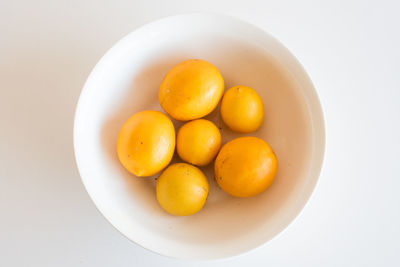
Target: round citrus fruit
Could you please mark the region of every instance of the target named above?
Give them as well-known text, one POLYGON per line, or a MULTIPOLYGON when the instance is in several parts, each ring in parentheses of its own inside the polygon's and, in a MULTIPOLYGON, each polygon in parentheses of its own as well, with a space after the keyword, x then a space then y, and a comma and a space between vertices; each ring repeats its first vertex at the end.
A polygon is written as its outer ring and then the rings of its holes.
POLYGON ((213 65, 203 60, 191 59, 180 63, 172 68, 167 74, 161 84, 158 95, 161 106, 171 117, 177 120, 184 121, 198 119, 208 114, 214 110, 223 95, 224 87, 224 81, 218 69, 213 65))
POLYGON ((194 165, 203 166, 207 165, 214 159, 218 152, 221 146, 221 135, 218 128, 211 122, 207 120, 201 119, 191 121, 183 125, 179 130, 177 136, 177 152, 181 159, 185 161, 194 165))
POLYGON ((209 185, 206 177, 201 170, 196 167, 186 163, 177 163, 171 165, 166 169, 163 172, 157 180, 156 185, 156 193, 158 202, 164 210, 173 215, 185 216, 194 214, 202 209, 208 196, 209 189, 209 185))
POLYGON ((143 111, 135 114, 128 119, 122 127, 118 135, 117 148, 118 157, 124 167, 130 172, 138 176, 150 176, 159 172, 168 165, 172 158, 175 147, 175 129, 170 119, 162 113, 157 111, 143 111))
POLYGON ((264 115, 264 108, 263 103, 260 97, 255 90, 249 87, 245 86, 235 86, 226 91, 223 97, 221 104, 221 116, 225 124, 232 130, 241 133, 249 133, 254 131, 258 129, 262 123, 264 115))
POLYGON ((223 190, 232 195, 238 197, 248 197, 256 195, 267 189, 273 181, 277 171, 278 165, 277 159, 271 147, 266 142, 259 138, 255 137, 240 137, 229 142, 222 147, 215 161, 215 178, 218 184, 223 190))

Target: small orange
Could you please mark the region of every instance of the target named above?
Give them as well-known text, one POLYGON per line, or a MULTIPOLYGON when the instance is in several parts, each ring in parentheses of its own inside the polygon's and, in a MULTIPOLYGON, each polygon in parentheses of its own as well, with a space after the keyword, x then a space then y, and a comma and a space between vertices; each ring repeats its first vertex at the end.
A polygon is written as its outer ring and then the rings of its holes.
POLYGON ((221 106, 221 116, 225 124, 232 130, 236 132, 243 133, 249 133, 257 130, 261 125, 263 121, 264 115, 264 106, 261 98, 255 90, 247 86, 235 86, 226 91, 222 99, 221 106))
POLYGON ((217 154, 221 146, 221 135, 218 128, 210 121, 202 119, 198 119, 189 122, 182 126, 178 131, 176 144, 177 152, 181 159, 185 161, 194 165, 200 166, 204 166, 209 164, 213 160, 217 154))

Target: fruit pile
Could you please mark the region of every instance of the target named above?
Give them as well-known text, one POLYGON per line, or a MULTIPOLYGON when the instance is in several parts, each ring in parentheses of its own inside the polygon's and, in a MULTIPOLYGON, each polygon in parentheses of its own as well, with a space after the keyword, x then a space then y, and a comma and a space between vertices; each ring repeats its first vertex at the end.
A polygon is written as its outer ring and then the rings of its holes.
POLYGON ((205 203, 209 192, 209 186, 207 178, 199 168, 194 166, 205 166, 211 163, 215 157, 214 169, 215 173, 214 177, 219 186, 226 192, 237 197, 248 197, 256 195, 266 190, 273 181, 277 171, 278 161, 270 145, 260 138, 247 136, 234 139, 227 143, 221 148, 221 134, 218 128, 210 121, 201 118, 212 112, 216 107, 222 98, 220 111, 222 119, 227 126, 233 131, 241 133, 250 133, 257 130, 262 123, 264 116, 264 108, 262 100, 255 90, 246 86, 236 86, 231 88, 224 93, 224 81, 218 69, 207 61, 194 59, 179 63, 168 72, 161 84, 158 96, 161 107, 174 119, 180 121, 189 121, 180 128, 176 137, 173 123, 166 115, 158 111, 147 110, 139 112, 130 117, 121 128, 118 138, 117 149, 119 160, 127 170, 137 176, 143 177, 155 175, 166 168, 157 179, 156 186, 157 199, 161 207, 170 214, 183 216, 193 214, 201 210, 205 203), (174 154, 175 147, 180 158, 187 163, 178 163, 168 166, 174 154))

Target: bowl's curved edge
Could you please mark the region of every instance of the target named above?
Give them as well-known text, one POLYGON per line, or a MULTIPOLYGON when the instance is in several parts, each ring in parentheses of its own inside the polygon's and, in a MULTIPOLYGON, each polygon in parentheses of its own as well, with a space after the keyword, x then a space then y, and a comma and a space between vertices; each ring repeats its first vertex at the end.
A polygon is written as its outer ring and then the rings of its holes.
POLYGON ((147 27, 149 27, 154 24, 158 23, 175 16, 167 16, 151 22, 142 24, 132 31, 127 34, 116 43, 109 48, 106 52, 95 65, 89 75, 84 84, 77 102, 75 111, 74 115, 73 132, 73 148, 74 152, 75 160, 80 177, 85 189, 98 212, 110 223, 113 228, 129 241, 147 250, 147 251, 155 253, 159 255, 171 258, 175 258, 168 255, 163 254, 149 247, 143 245, 139 242, 131 239, 124 233, 118 229, 118 228, 101 208, 97 204, 94 199, 83 177, 82 178, 81 167, 76 140, 77 140, 77 126, 79 122, 79 113, 87 91, 87 87, 90 82, 93 78, 94 74, 107 59, 112 53, 115 50, 123 43, 125 39, 136 33, 140 30, 143 30, 147 27))
MULTIPOLYGON (((245 255, 268 244, 271 241, 283 234, 288 227, 295 222, 304 210, 305 207, 315 191, 324 162, 325 150, 326 146, 325 117, 320 99, 311 80, 300 61, 277 39, 263 29, 255 25, 230 15, 213 12, 194 12, 192 13, 185 13, 168 16, 156 20, 149 23, 145 23, 126 35, 110 48, 101 58, 97 63, 86 80, 81 92, 75 109, 73 131, 73 144, 75 159, 80 177, 85 189, 96 208, 112 226, 128 240, 151 252, 173 259, 188 260, 199 260, 203 261, 216 260, 221 260, 229 258, 234 258, 245 255), (93 78, 94 74, 114 51, 123 43, 125 39, 144 30, 148 27, 158 24, 170 19, 189 16, 209 16, 220 17, 234 21, 239 22, 259 31, 266 35, 282 48, 294 63, 312 89, 312 94, 315 99, 314 106, 320 125, 319 134, 318 155, 321 160, 315 164, 312 176, 315 177, 306 197, 298 207, 298 209, 294 216, 288 219, 286 223, 282 225, 275 236, 265 241, 260 243, 245 251, 236 254, 217 257, 205 257, 201 258, 185 257, 185 255, 168 255, 150 247, 140 244, 140 242, 132 239, 118 229, 116 225, 111 221, 113 220, 106 215, 96 203, 88 188, 88 186, 82 176, 77 143, 77 126, 79 123, 79 113, 87 91, 86 89, 88 85, 93 78)), ((313 152, 313 163, 315 159, 314 150, 313 152)))

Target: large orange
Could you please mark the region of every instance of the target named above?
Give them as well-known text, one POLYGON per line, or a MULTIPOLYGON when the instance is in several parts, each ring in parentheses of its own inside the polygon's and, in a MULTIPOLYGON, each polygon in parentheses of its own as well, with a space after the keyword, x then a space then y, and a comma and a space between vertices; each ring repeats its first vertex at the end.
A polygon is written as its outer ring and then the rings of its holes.
POLYGON ((259 138, 255 137, 241 137, 233 140, 224 145, 217 156, 215 163, 215 178, 220 187, 225 191, 230 194, 237 197, 248 197, 256 195, 264 191, 270 186, 274 179, 277 172, 278 162, 275 154, 272 149, 266 142, 259 138))
POLYGON ((172 68, 167 74, 161 84, 158 95, 161 106, 172 118, 182 121, 194 120, 205 116, 214 110, 223 95, 224 87, 224 81, 218 69, 213 65, 207 61, 195 59, 191 59, 180 63, 172 68))
POLYGON ((136 113, 127 120, 122 127, 118 136, 117 147, 117 151, 119 159, 124 167, 130 172, 138 176, 150 176, 159 172, 167 166, 171 160, 175 149, 175 129, 170 119, 165 115, 158 111, 147 110, 136 113))
POLYGON ((194 166, 186 163, 175 163, 166 168, 157 180, 156 185, 156 193, 158 202, 164 210, 173 215, 184 216, 194 214, 202 209, 206 201, 209 190, 209 186, 207 178, 201 170, 194 166))

